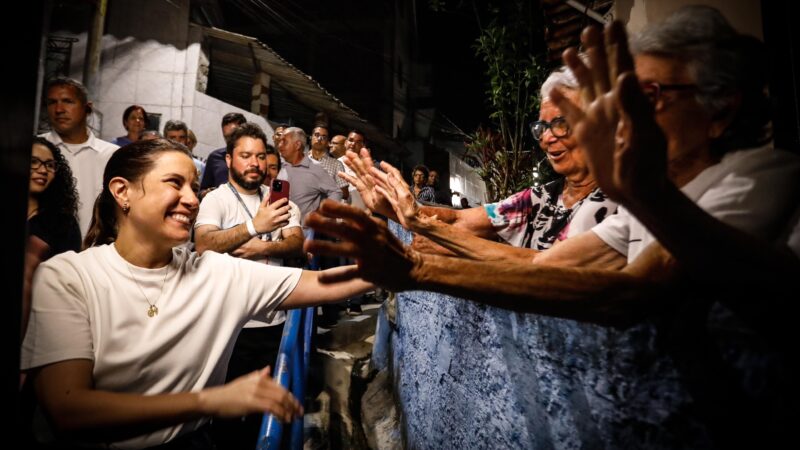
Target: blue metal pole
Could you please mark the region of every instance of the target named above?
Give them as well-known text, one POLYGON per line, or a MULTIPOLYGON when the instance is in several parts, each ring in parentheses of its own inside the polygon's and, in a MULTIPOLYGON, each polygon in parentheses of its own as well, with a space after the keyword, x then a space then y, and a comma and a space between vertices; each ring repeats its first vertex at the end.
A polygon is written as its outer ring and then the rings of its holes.
MULTIPOLYGON (((303 371, 302 344, 303 336, 298 329, 298 339, 292 353, 291 370, 291 374, 292 394, 302 403, 304 403, 305 393, 305 384, 303 381, 303 371)), ((304 422, 302 418, 292 421, 291 434, 291 450, 301 450, 303 447, 303 430, 304 422)))
POLYGON ((307 379, 312 340, 312 338, 314 331, 314 321, 316 309, 315 307, 309 307, 304 309, 304 320, 303 327, 304 331, 303 350, 303 359, 304 375, 303 382, 306 383, 307 379))
MULTIPOLYGON (((292 363, 292 379, 293 393, 302 403, 305 396, 312 335, 313 331, 313 320, 315 311, 314 307, 304 308, 303 315, 302 333, 296 346, 297 352, 292 356, 297 359, 292 363)), ((291 448, 294 450, 299 450, 303 448, 304 432, 304 421, 301 419, 293 421, 292 428, 291 448)))
MULTIPOLYGON (((302 315, 302 310, 298 309, 289 311, 286 323, 285 322, 277 360, 273 373, 273 377, 278 384, 288 389, 290 386, 290 376, 289 371, 292 353, 296 351, 298 337, 301 329, 302 315)), ((271 414, 264 414, 257 444, 257 450, 279 449, 282 435, 282 424, 271 414)))

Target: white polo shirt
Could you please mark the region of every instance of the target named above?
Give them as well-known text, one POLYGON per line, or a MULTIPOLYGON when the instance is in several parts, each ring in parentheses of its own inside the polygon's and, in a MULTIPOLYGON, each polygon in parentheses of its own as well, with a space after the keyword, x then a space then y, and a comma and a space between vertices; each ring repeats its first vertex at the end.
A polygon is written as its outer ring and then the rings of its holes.
POLYGON ((82 238, 86 235, 92 216, 95 201, 102 190, 102 178, 106 164, 111 156, 119 147, 114 144, 98 139, 87 127, 88 140, 79 144, 70 144, 64 143, 59 135, 54 130, 39 136, 46 139, 58 147, 69 164, 75 179, 79 198, 78 219, 82 238))

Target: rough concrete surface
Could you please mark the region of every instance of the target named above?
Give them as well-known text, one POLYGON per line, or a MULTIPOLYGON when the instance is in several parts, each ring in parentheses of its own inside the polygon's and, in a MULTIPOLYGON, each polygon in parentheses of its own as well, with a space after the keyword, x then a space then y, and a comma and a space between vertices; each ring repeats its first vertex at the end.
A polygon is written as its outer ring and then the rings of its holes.
MULTIPOLYGON (((682 316, 661 315, 658 322, 646 320, 624 330, 529 314, 520 314, 430 292, 406 292, 397 295, 396 323, 377 335, 375 344, 389 355, 372 355, 388 369, 401 415, 400 430, 407 448, 424 449, 455 448, 520 448, 563 449, 592 448, 706 448, 712 446, 698 398, 724 401, 726 396, 704 390, 716 382, 704 348, 689 331, 699 329, 674 318, 703 317, 702 313, 682 316)), ((392 230, 407 242, 411 237, 396 226, 392 230)), ((719 412, 725 408, 713 402, 719 412)))

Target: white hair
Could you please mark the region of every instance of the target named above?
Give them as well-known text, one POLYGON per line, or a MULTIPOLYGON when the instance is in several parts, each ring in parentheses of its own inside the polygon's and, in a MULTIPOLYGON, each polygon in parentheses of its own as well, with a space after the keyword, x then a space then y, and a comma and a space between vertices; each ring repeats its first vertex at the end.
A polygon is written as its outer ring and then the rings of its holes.
POLYGON ((308 140, 307 135, 304 130, 298 127, 289 127, 284 129, 283 135, 284 139, 287 135, 295 135, 296 139, 302 143, 304 153, 308 148, 308 140))
POLYGON ((550 98, 550 94, 554 88, 563 88, 571 90, 579 90, 579 84, 572 71, 567 66, 563 66, 552 72, 543 83, 540 89, 540 97, 542 101, 548 100, 550 98))

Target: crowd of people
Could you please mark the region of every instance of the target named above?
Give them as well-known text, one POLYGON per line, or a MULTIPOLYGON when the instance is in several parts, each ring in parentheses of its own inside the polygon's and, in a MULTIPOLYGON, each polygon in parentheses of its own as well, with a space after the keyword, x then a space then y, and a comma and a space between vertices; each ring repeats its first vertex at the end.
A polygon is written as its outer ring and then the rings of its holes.
POLYGON ((538 316, 543 320, 576 320, 614 328, 655 317, 681 333, 667 338, 693 402, 686 414, 695 416, 710 446, 758 443, 754 429, 783 432, 789 416, 773 389, 752 389, 762 378, 733 351, 758 353, 757 339, 783 352, 788 347, 790 282, 800 273, 800 157, 772 146, 769 96, 763 68, 766 52, 759 40, 737 33, 713 7, 686 7, 628 39, 623 24, 587 28, 581 37, 584 53, 565 51, 565 66, 552 72, 542 86, 539 118, 530 128, 558 179, 478 207, 451 208, 452 193, 439 187, 438 172, 416 165, 408 183, 400 170, 385 162, 376 164, 360 131, 332 136, 327 124, 317 122, 309 134, 297 126, 275 126, 271 145, 263 129, 236 112, 224 115, 221 125, 226 144, 202 160, 191 153, 198 140, 183 121, 169 120, 160 134, 149 129, 147 113, 138 104, 125 109, 122 119, 127 134, 109 143, 96 138, 86 124, 92 109, 85 87, 73 80, 57 77, 44 89, 52 131, 34 140, 32 151, 21 366, 59 440, 75 445, 112 444, 117 447, 252 448, 263 411, 287 421, 303 412, 299 401, 269 378, 287 309, 353 300, 379 286, 394 291, 425 289, 538 316), (385 217, 415 233, 414 243, 406 247, 389 232, 385 217), (303 270, 309 254, 330 256, 320 271, 303 270))

